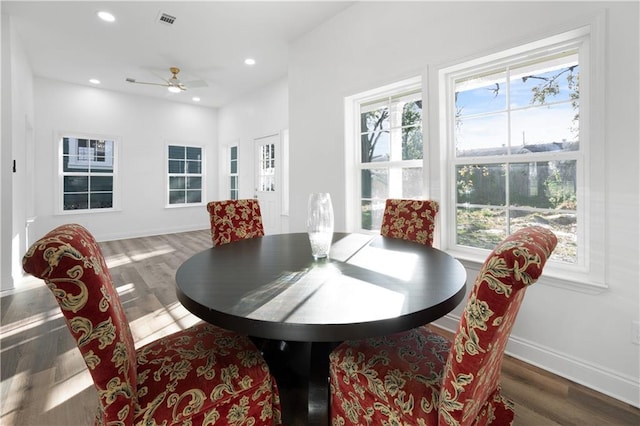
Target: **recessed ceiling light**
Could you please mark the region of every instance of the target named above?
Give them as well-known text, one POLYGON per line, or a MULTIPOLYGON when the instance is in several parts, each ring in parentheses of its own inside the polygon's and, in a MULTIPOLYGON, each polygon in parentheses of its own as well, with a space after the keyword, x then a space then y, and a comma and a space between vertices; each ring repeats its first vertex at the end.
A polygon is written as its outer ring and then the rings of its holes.
POLYGON ((93 78, 89 80, 90 83, 95 84, 97 85, 101 83, 100 80, 93 78))
POLYGON ((194 97, 191 99, 195 102, 199 102, 201 99, 198 97, 194 97))
POLYGON ((115 21, 115 17, 111 13, 104 11, 99 11, 97 14, 99 18, 106 22, 113 22, 115 21))
POLYGON ((244 60, 244 63, 247 65, 255 65, 256 63, 255 59, 251 58, 248 58, 244 60))

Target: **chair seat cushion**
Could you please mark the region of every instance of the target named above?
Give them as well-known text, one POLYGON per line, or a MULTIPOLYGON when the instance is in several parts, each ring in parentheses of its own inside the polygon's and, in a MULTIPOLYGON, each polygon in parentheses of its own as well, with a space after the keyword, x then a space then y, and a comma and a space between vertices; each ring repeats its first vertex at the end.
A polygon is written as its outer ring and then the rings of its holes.
MULTIPOLYGON (((432 332, 425 326, 402 333, 357 341, 347 341, 338 346, 330 355, 330 372, 331 410, 332 424, 349 425, 438 425, 439 398, 443 373, 451 345, 449 340, 432 332)), ((492 424, 496 417, 509 424, 513 418, 511 404, 500 396, 500 390, 496 389, 494 393, 484 405, 478 418, 470 420, 469 424, 492 424)))
POLYGON ((136 350, 137 368, 138 409, 135 414, 135 424, 162 424, 165 419, 169 420, 166 424, 182 424, 188 419, 187 424, 256 425, 280 424, 279 406, 279 399, 275 382, 258 350, 247 337, 204 323, 199 323, 192 327, 160 339, 136 350))

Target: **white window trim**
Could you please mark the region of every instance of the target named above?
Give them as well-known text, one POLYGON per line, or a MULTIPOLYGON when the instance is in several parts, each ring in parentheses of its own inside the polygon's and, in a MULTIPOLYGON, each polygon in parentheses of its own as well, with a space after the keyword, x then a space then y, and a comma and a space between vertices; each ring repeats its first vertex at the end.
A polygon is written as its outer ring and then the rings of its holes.
POLYGON ((67 132, 59 131, 56 134, 57 154, 54 160, 56 162, 55 167, 57 174, 55 189, 56 198, 55 203, 55 215, 62 215, 97 214, 121 211, 120 203, 121 199, 119 172, 119 160, 121 141, 120 137, 109 135, 104 135, 70 131, 67 132), (64 210, 63 192, 64 190, 64 176, 62 163, 63 149, 63 138, 70 137, 79 139, 100 140, 109 140, 114 142, 113 153, 113 196, 111 208, 95 209, 64 210))
MULTIPOLYGON (((427 184, 425 176, 428 165, 427 133, 425 123, 427 103, 422 75, 412 77, 351 96, 345 97, 344 105, 345 115, 345 170, 346 182, 345 213, 346 229, 351 232, 370 233, 379 233, 379 230, 365 230, 361 228, 360 217, 361 171, 363 167, 360 162, 360 148, 359 105, 387 95, 391 92, 401 92, 418 86, 422 87, 423 111, 423 160, 410 160, 423 167, 423 191, 427 191, 427 184)), ((405 166, 410 163, 406 161, 400 162, 394 161, 372 163, 369 168, 389 168, 400 163, 405 166)))
POLYGON ((495 61, 500 61, 524 51, 529 51, 558 43, 566 43, 571 40, 582 39, 583 43, 580 49, 580 63, 588 65, 581 68, 581 99, 589 100, 581 105, 580 113, 582 164, 585 169, 583 181, 586 186, 579 191, 580 202, 584 204, 582 212, 584 223, 583 240, 578 242, 584 247, 584 265, 578 267, 550 261, 546 264, 543 283, 582 292, 598 293, 607 289, 605 264, 606 260, 605 245, 605 209, 604 136, 604 107, 605 103, 604 84, 604 17, 600 14, 588 24, 563 33, 493 54, 484 56, 455 65, 441 68, 437 73, 440 102, 439 114, 440 158, 446 170, 441 170, 440 190, 443 195, 440 218, 442 227, 440 246, 472 269, 478 269, 485 259, 488 252, 477 249, 465 249, 455 245, 455 191, 454 176, 452 176, 452 158, 451 127, 453 100, 448 95, 453 74, 461 70, 495 61))
POLYGON ((176 208, 200 207, 206 205, 206 152, 204 144, 171 141, 167 141, 164 148, 165 182, 164 186, 165 198, 165 208, 171 209, 176 208), (169 153, 168 146, 175 146, 200 148, 202 157, 201 164, 201 173, 200 175, 202 179, 201 200, 199 203, 190 203, 170 204, 169 195, 169 153))

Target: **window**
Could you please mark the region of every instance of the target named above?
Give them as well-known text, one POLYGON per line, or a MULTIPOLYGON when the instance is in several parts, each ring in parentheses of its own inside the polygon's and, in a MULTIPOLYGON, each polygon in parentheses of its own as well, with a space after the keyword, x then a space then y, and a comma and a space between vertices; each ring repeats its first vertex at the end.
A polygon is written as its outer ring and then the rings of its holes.
POLYGON ((238 146, 231 146, 229 150, 229 181, 230 195, 230 199, 234 200, 238 199, 239 184, 238 179, 238 146))
POLYGON ((588 30, 582 29, 518 48, 502 54, 471 61, 441 71, 441 95, 446 107, 443 141, 448 160, 446 170, 444 208, 447 226, 445 240, 447 248, 481 258, 506 236, 523 227, 541 224, 553 230, 560 241, 549 262, 564 270, 589 273, 589 247, 588 238, 591 222, 587 212, 593 211, 588 204, 589 143, 592 139, 586 130, 590 122, 589 93, 590 87, 588 30))
POLYGON ((276 172, 275 163, 276 157, 275 148, 275 144, 271 143, 260 144, 258 149, 259 157, 258 186, 258 191, 263 192, 272 192, 276 191, 276 172))
POLYGON ((72 136, 61 137, 62 153, 60 164, 62 185, 62 211, 87 211, 113 209, 114 205, 115 140, 84 138, 72 136))
POLYGON ((180 205, 197 204, 202 203, 203 177, 203 151, 201 147, 173 145, 168 145, 168 197, 169 205, 175 206, 180 205))
POLYGON ((422 91, 419 79, 413 79, 396 85, 353 97, 355 139, 356 151, 354 156, 356 189, 358 202, 358 217, 354 219, 356 227, 362 230, 373 230, 380 229, 386 198, 421 198, 423 194, 423 164, 422 91))

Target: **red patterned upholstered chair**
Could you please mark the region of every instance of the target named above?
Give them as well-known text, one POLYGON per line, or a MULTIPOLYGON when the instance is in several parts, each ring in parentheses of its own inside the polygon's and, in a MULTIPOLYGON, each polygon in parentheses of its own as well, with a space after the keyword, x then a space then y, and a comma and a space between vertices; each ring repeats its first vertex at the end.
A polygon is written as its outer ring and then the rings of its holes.
POLYGON ((486 260, 471 290, 456 333, 452 342, 432 332, 425 326, 394 335, 342 343, 330 354, 330 383, 332 424, 347 425, 461 425, 511 424, 514 416, 513 404, 501 395, 499 382, 503 353, 526 289, 538 279, 549 256, 556 246, 557 240, 553 233, 542 227, 529 227, 521 230, 508 237, 496 247, 486 260))
POLYGON ((439 209, 437 201, 427 200, 395 199, 387 199, 383 216, 381 228, 381 235, 383 236, 413 241, 432 246, 435 226, 435 219, 439 209))
POLYGON ((264 231, 260 207, 258 201, 254 199, 243 199, 241 200, 234 200, 212 201, 207 204, 207 209, 210 215, 211 229, 213 245, 216 246, 239 240, 264 236, 264 231))
POLYGON ((202 322, 136 349, 126 317, 101 251, 92 235, 80 225, 72 224, 58 227, 33 244, 23 258, 24 271, 44 280, 56 299, 93 379, 100 401, 96 418, 96 425, 197 425, 206 424, 237 425, 244 424, 266 425, 281 424, 279 394, 275 381, 259 352, 248 338, 202 322))

